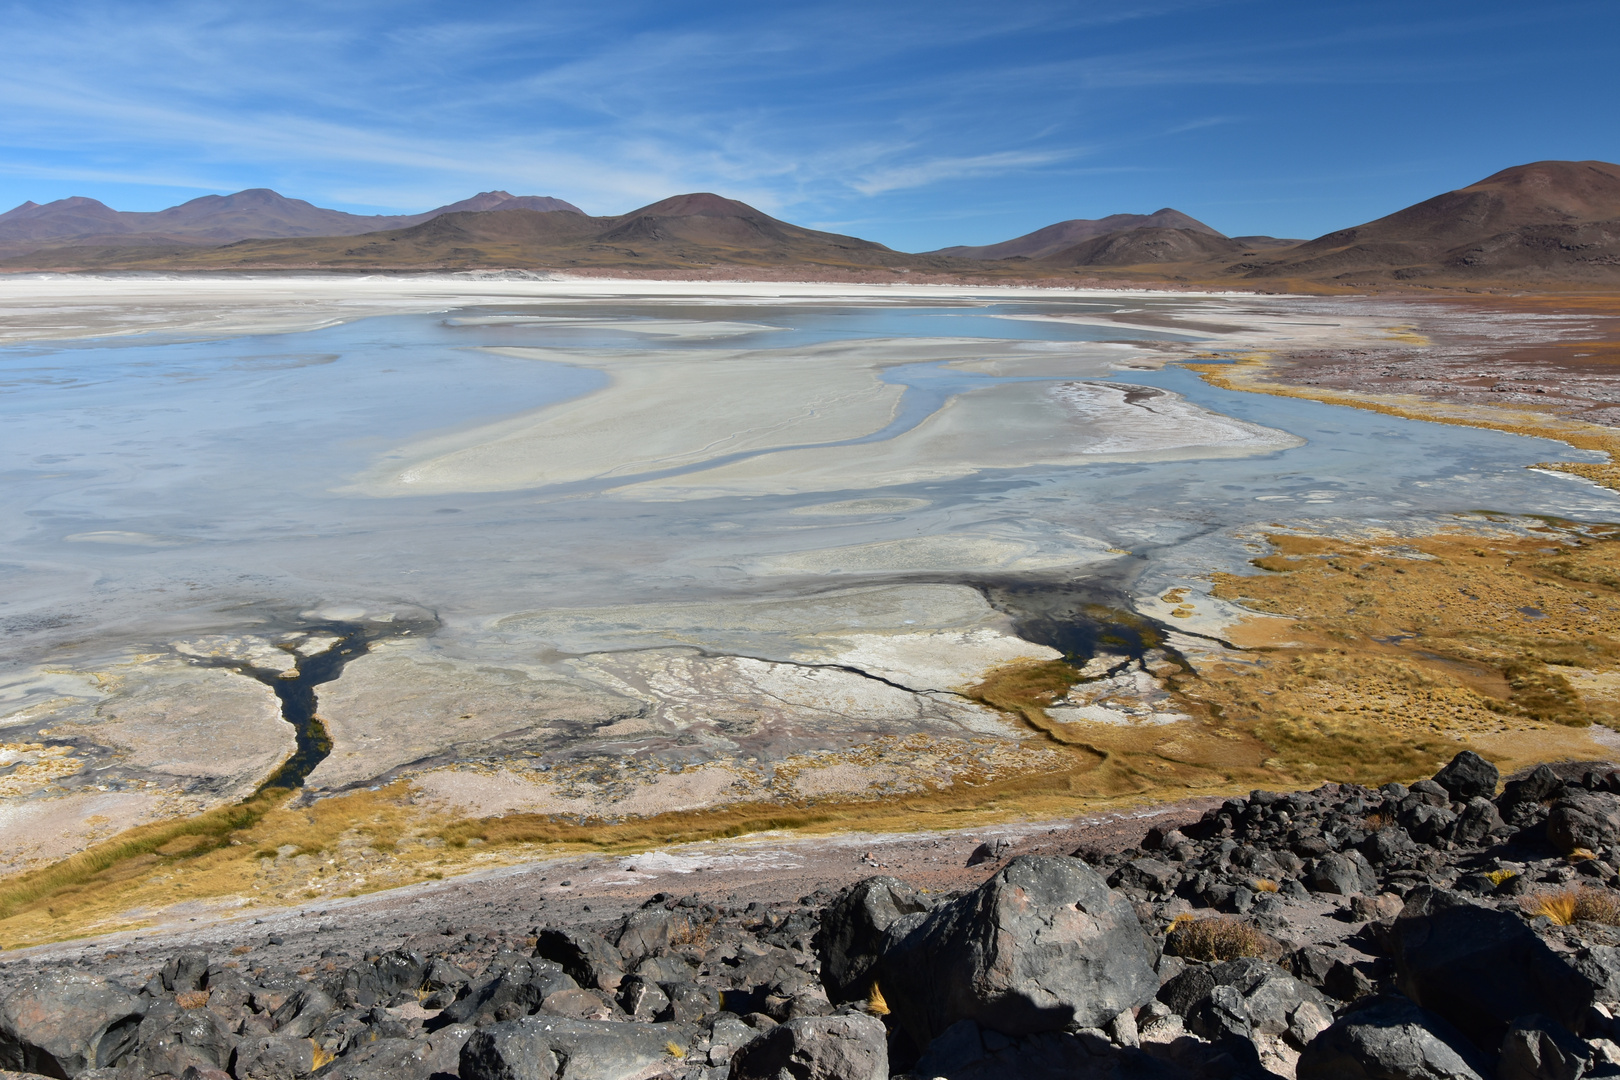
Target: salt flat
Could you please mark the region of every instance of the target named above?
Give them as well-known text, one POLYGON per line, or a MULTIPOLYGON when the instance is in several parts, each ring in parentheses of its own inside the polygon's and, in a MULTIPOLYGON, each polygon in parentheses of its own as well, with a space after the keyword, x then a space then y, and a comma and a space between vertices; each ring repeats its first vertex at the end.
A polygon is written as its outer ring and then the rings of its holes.
MULTIPOLYGON (((106 832, 61 824, 94 816, 125 825, 242 798, 294 752, 274 689, 308 691, 333 746, 306 774, 310 791, 329 796, 404 777, 428 798, 467 812, 642 813, 742 800, 870 797, 1051 767, 1049 738, 963 692, 997 669, 1058 658, 1107 620, 1136 612, 1217 637, 1242 610, 1209 596, 1208 573, 1245 565, 1255 524, 1273 516, 1424 521, 1483 506, 1594 519, 1620 515, 1613 494, 1523 467, 1571 451, 1548 442, 1214 390, 1173 365, 1183 359, 1335 344, 1390 356, 1415 347, 1376 305, 1274 297, 937 287, 582 281, 470 275, 457 277, 202 279, 35 277, 0 280, 0 621, 0 736, 33 781, 0 790, 0 854, 17 865, 62 854, 106 832)), ((1127 662, 1062 707, 1066 723, 1183 729, 1151 663, 1127 662)))

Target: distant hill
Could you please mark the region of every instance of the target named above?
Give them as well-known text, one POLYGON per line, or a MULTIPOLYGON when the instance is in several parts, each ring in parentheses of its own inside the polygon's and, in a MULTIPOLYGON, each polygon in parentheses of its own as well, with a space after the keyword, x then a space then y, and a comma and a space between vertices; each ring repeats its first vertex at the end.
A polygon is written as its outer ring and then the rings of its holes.
POLYGON ((1041 259, 1098 236, 1141 228, 1183 229, 1218 236, 1222 234, 1191 217, 1169 207, 1150 214, 1115 214, 1099 219, 1075 219, 1056 223, 1016 238, 991 245, 947 247, 930 253, 935 255, 982 260, 996 260, 1016 258, 1041 259))
POLYGON ((1108 266, 1133 266, 1157 263, 1194 261, 1222 257, 1230 258, 1242 254, 1246 249, 1244 244, 1211 231, 1205 232, 1185 228, 1145 227, 1107 233, 1034 260, 1042 265, 1055 267, 1108 266))
POLYGON ((1358 281, 1471 278, 1500 278, 1504 280, 1612 280, 1620 276, 1620 166, 1598 161, 1543 161, 1506 169, 1467 187, 1439 195, 1379 219, 1305 242, 1271 259, 1240 264, 1229 269, 1250 278, 1294 277, 1358 281))
POLYGON ((1540 162, 1516 167, 1367 223, 1304 242, 1255 235, 1230 238, 1176 210, 1062 222, 1000 244, 906 254, 865 239, 794 226, 746 204, 709 193, 678 195, 618 216, 592 217, 559 200, 489 192, 420 215, 365 217, 324 209, 261 189, 195 200, 156 214, 125 214, 83 198, 22 206, 0 217, 0 268, 113 270, 574 268, 640 274, 767 268, 773 276, 925 273, 937 280, 1180 283, 1279 289, 1354 289, 1414 283, 1420 286, 1609 287, 1620 282, 1620 166, 1602 162, 1540 162))
POLYGON ((804 228, 774 218, 746 204, 707 192, 672 197, 615 217, 590 217, 570 210, 501 209, 443 213, 419 224, 358 235, 244 240, 215 248, 154 247, 115 242, 96 247, 57 247, 6 260, 7 265, 33 268, 158 269, 240 269, 264 267, 382 268, 553 267, 618 267, 663 270, 719 265, 958 269, 973 265, 958 260, 902 254, 872 241, 804 228))
POLYGON ((577 207, 558 199, 538 196, 513 196, 503 191, 485 192, 468 199, 415 215, 357 215, 319 207, 259 187, 224 196, 208 195, 156 212, 118 212, 93 199, 74 197, 41 205, 29 202, 0 215, 0 250, 19 255, 46 245, 216 245, 249 238, 352 235, 413 225, 447 213, 518 208, 541 211, 560 211, 583 215, 577 207))

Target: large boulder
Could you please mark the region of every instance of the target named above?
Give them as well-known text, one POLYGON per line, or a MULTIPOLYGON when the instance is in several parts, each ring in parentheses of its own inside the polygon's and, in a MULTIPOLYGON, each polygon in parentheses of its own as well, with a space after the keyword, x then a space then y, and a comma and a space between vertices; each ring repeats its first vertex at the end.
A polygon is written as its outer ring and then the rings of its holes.
POLYGON ((1330 854, 1321 859, 1311 873, 1308 884, 1315 891, 1347 896, 1375 892, 1377 887, 1377 876, 1367 859, 1359 851, 1353 850, 1330 854))
POLYGON ((1502 1045, 1496 1080, 1577 1080, 1585 1074, 1593 1058, 1593 1049, 1559 1024, 1541 1016, 1520 1017, 1511 1025, 1502 1045))
POLYGON ((1620 948, 1596 944, 1579 949, 1573 964, 1591 986, 1596 1000, 1606 1004, 1620 1002, 1620 948))
POLYGON ((1128 901, 1110 891, 1097 871, 1070 857, 1024 856, 1014 859, 974 891, 925 913, 903 916, 888 929, 878 970, 882 992, 895 1021, 920 1048, 958 1021, 972 1019, 993 1030, 1014 1036, 1077 1027, 1100 1027, 1126 1009, 1146 1003, 1158 989, 1154 950, 1128 901))
POLYGON ((203 987, 210 962, 206 953, 194 950, 185 950, 174 955, 158 973, 164 990, 171 992, 195 991, 203 987))
POLYGON ((693 1029, 683 1025, 588 1021, 537 1015, 498 1023, 474 1033, 461 1048, 458 1067, 461 1080, 637 1080, 671 1070, 654 1066, 674 1066, 693 1037, 693 1029))
POLYGON ((0 1002, 0 1068, 71 1078, 86 1070, 113 1065, 132 1045, 147 1005, 144 999, 125 988, 101 978, 40 974, 25 982, 0 1002))
POLYGON ((1541 803, 1551 800, 1565 789, 1564 783, 1550 767, 1544 764, 1538 766, 1522 779, 1507 781, 1497 802, 1502 816, 1511 823, 1520 824, 1534 816, 1541 803))
POLYGON ((1454 801, 1465 802, 1477 797, 1494 798, 1500 775, 1496 767, 1473 751, 1465 750, 1458 754, 1434 776, 1433 780, 1446 790, 1454 801))
MULTIPOLYGON (((971 1021, 961 1021, 935 1040, 906 1075, 931 1080, 1186 1080, 1191 1076, 1219 1076, 1237 1080, 1255 1080, 1268 1075, 1234 1070, 1232 1056, 1225 1053, 1225 1068, 1205 1073, 1197 1067, 1205 1048, 1191 1046, 1196 1041, 1183 1038, 1177 1046, 1175 1064, 1149 1056, 1140 1049, 1115 1047, 1099 1031, 1047 1032, 1014 1038, 983 1028, 971 1021)), ((1213 1049, 1212 1057, 1229 1048, 1213 1049)))
POLYGON ((315 1070, 315 1044, 306 1038, 273 1035, 244 1041, 237 1048, 234 1060, 233 1071, 238 1080, 298 1080, 315 1070))
POLYGON ((1168 863, 1150 858, 1140 858, 1127 863, 1110 875, 1109 882, 1114 887, 1136 888, 1151 893, 1168 893, 1173 889, 1180 875, 1176 867, 1168 863))
POLYGON ((628 965, 677 945, 693 940, 697 927, 691 914, 686 911, 668 909, 656 898, 624 917, 613 939, 628 965))
POLYGON ((139 1024, 133 1049, 126 1055, 114 1060, 125 1070, 132 1068, 142 1076, 172 1075, 178 1077, 193 1067, 204 1070, 220 1070, 229 1066, 235 1041, 222 1018, 209 1008, 184 1008, 165 1000, 153 1006, 139 1024))
POLYGON ((499 1020, 504 1021, 531 1014, 539 1010, 548 997, 560 991, 577 989, 577 984, 555 963, 541 958, 519 962, 503 971, 492 973, 470 984, 458 999, 442 1011, 442 1017, 449 1022, 480 1025, 499 1020))
POLYGON ((737 1049, 731 1060, 729 1080, 885 1080, 889 1077, 886 1027, 877 1019, 858 1012, 829 1016, 794 1019, 769 1030, 737 1049))
POLYGON ((1475 797, 1468 800, 1452 829, 1451 839, 1460 844, 1472 845, 1480 843, 1491 833, 1505 825, 1494 802, 1484 797, 1475 797))
MULTIPOLYGON (((431 1080, 436 1077, 453 1076, 459 1067, 459 1053, 474 1030, 465 1026, 454 1025, 434 1032, 426 1038, 387 1036, 370 1040, 358 1039, 338 1059, 320 1070, 320 1080, 431 1080)), ((244 1080, 240 1060, 236 1072, 236 1080, 244 1080)), ((296 1080, 303 1080, 303 1073, 296 1080)))
POLYGON ((622 954, 598 935, 585 930, 558 928, 545 928, 538 933, 534 956, 556 963, 582 987, 613 991, 618 989, 624 977, 622 954))
POLYGON ((306 1038, 320 1028, 337 1007, 333 999, 317 986, 309 985, 297 991, 283 1001, 282 1005, 273 1012, 272 1017, 277 1033, 286 1037, 306 1038))
POLYGON ((1620 797, 1604 792, 1592 792, 1571 788, 1552 807, 1546 825, 1548 841, 1561 852, 1567 855, 1580 848, 1592 851, 1613 845, 1620 836, 1620 797))
POLYGON ((1333 1005, 1316 989, 1295 978, 1279 966, 1254 958, 1240 958, 1213 966, 1209 972, 1216 987, 1230 987, 1240 995, 1242 1011, 1252 1031, 1257 1034, 1286 1035, 1302 1047, 1332 1021, 1333 1005))
POLYGON ((378 1004, 389 1004, 400 995, 415 992, 423 986, 428 970, 428 963, 419 955, 408 951, 394 950, 383 954, 371 963, 354 966, 346 972, 339 996, 342 1003, 368 1008, 378 1004))
POLYGON ((1399 821, 1413 839, 1420 843, 1438 846, 1444 841, 1457 821, 1459 816, 1446 807, 1423 804, 1419 804, 1401 813, 1399 821))
POLYGON ((1555 953, 1516 915, 1469 902, 1458 894, 1422 887, 1413 891, 1392 929, 1398 988, 1416 1003, 1446 1019, 1486 1052, 1495 1052, 1514 1019, 1538 1012, 1571 1029, 1578 1029, 1594 999, 1592 985, 1569 963, 1555 953))
POLYGON ((870 988, 872 969, 876 962, 885 931, 902 916, 926 911, 931 903, 912 887, 894 877, 881 876, 866 879, 844 890, 824 910, 815 943, 821 966, 820 977, 831 1001, 842 1002, 865 998, 870 988))
POLYGON ((1494 1075, 1488 1059, 1460 1032, 1442 1018, 1395 994, 1366 1000, 1317 1036, 1303 1051, 1296 1066, 1296 1080, 1487 1080, 1494 1075))

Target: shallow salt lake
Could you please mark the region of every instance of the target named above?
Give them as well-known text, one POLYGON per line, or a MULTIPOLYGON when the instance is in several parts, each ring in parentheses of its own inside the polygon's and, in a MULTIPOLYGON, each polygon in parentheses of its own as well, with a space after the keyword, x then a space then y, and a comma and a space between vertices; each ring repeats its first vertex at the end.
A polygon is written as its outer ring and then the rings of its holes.
POLYGON ((1375 361, 1419 346, 1409 312, 1305 298, 797 285, 358 278, 146 279, 0 280, 0 415, 0 744, 27 766, 0 795, 0 868, 38 865, 131 826, 236 801, 277 775, 322 796, 407 779, 427 803, 467 814, 641 815, 747 800, 865 798, 1074 766, 1030 729, 960 692, 1005 665, 1102 651, 1099 672, 1131 653, 1138 668, 1085 686, 1062 717, 1197 734, 1153 674, 1177 666, 1126 619, 1096 615, 1095 602, 1164 619, 1172 646, 1191 656, 1242 612, 1207 596, 1209 571, 1242 568, 1277 525, 1416 536, 1454 525, 1476 511, 1620 522, 1620 495, 1530 464, 1595 458, 1555 442, 1209 387, 1178 363, 1274 350, 1348 348, 1375 361))
MULTIPOLYGON (((1396 523, 1476 510, 1620 521, 1620 496, 1579 481, 1525 469, 1537 461, 1589 458, 1558 443, 1215 388, 1167 361, 1199 349, 1239 347, 1266 320, 1330 337, 1341 330, 1257 299, 1089 297, 1074 300, 800 303, 669 300, 512 303, 366 318, 311 331, 176 341, 153 334, 0 348, 0 609, 9 661, 26 666, 64 647, 85 651, 228 624, 230 609, 432 612, 470 642, 487 621, 510 612, 823 590, 832 579, 955 580, 1025 571, 1122 572, 1108 548, 1128 549, 1149 584, 1198 567, 1237 565, 1243 550, 1209 540, 1250 522, 1337 519, 1396 523), (766 358, 757 397, 762 408, 778 376, 788 397, 814 382, 834 348, 855 397, 893 391, 885 406, 851 414, 837 438, 811 439, 819 419, 735 451, 724 440, 750 425, 749 409, 705 415, 700 401, 621 433, 625 444, 678 424, 712 432, 717 447, 593 477, 510 489, 355 494, 348 482, 393 455, 436 442, 487 449, 482 433, 606 394, 644 357, 678 367, 672 380, 710 376, 734 354, 766 358), (1294 437, 1287 448, 1205 455, 1194 446, 1131 460, 970 468, 920 482, 886 482, 884 450, 993 388, 1050 387, 1078 379, 1161 388, 1205 412, 1294 437), (805 463, 829 447, 858 447, 866 466, 842 489, 822 471, 774 490, 774 461, 805 463), (1084 317, 1119 312, 1224 324, 1230 333, 1113 326, 1084 317), (753 470, 733 488, 703 486, 739 464, 753 470)), ((983 446, 1019 433, 1016 401, 972 428, 983 446)), ((907 467, 937 450, 921 443, 907 467)))

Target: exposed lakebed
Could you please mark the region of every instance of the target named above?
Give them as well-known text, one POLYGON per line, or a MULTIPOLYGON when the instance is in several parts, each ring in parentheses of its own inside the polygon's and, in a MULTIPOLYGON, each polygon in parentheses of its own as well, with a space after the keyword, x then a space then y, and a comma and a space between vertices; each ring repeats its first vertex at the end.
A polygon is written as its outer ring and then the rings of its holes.
MULTIPOLYGON (((473 813, 640 814, 753 798, 865 797, 1050 766, 1050 744, 960 691, 1006 663, 1054 659, 1096 634, 1029 630, 1041 613, 1012 611, 1004 597, 1046 586, 1112 598, 1178 629, 1217 635, 1231 611, 1201 592, 1201 574, 1243 566, 1256 524, 1281 520, 1418 533, 1470 510, 1620 521, 1620 497, 1525 465, 1581 456, 1558 443, 1211 388, 1170 362, 1204 354, 1354 340, 1371 351, 1407 348, 1372 311, 1280 298, 856 290, 843 297, 690 290, 681 296, 590 296, 565 283, 535 283, 531 296, 478 299, 473 285, 449 302, 302 331, 162 333, 33 342, 0 348, 0 622, 6 633, 0 711, 16 761, 46 763, 5 791, 0 840, 14 866, 60 853, 125 825, 236 798, 267 780, 295 748, 272 689, 218 665, 317 667, 324 626, 358 626, 369 643, 313 693, 332 748, 304 778, 315 794, 410 778, 426 798, 473 813), (192 685, 215 695, 195 722, 255 752, 176 767, 161 751, 167 705, 192 685), (62 830, 62 843, 26 849, 11 837, 62 830)), ((1142 710, 1076 704, 1082 720, 1175 724, 1148 670, 1180 646, 1133 673, 1142 710)))

